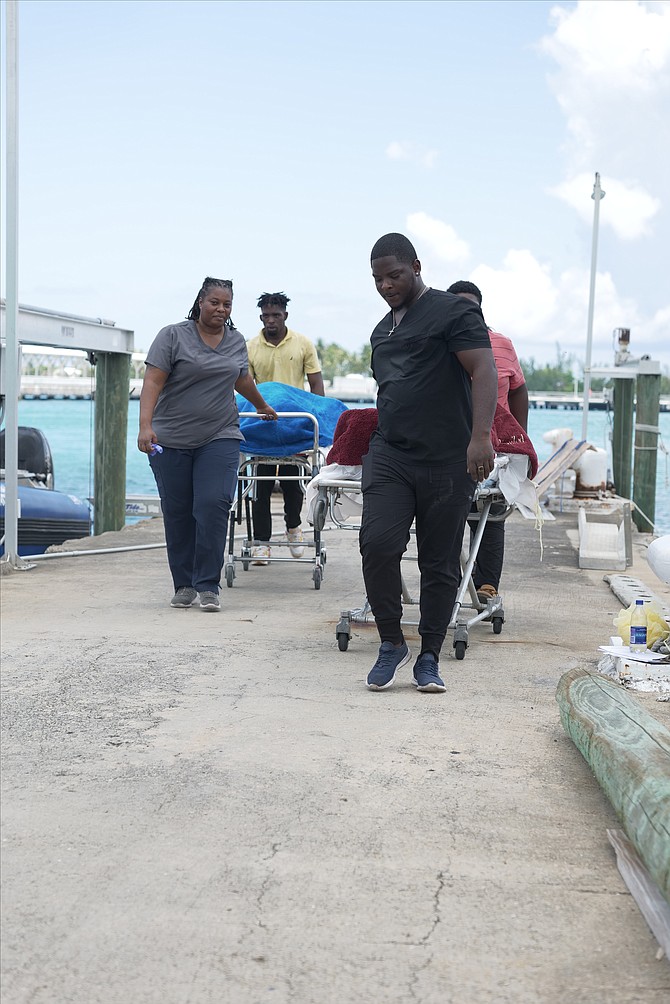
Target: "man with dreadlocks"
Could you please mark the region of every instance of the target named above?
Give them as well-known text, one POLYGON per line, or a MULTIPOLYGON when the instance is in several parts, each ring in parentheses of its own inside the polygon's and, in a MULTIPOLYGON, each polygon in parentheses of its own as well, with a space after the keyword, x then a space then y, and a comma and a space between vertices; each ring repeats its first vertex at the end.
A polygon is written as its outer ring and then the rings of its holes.
MULTIPOLYGON (((261 294, 257 302, 263 327, 259 335, 248 343, 249 371, 257 383, 272 381, 303 389, 306 377, 311 393, 325 396, 324 383, 316 350, 310 339, 287 328, 288 313, 286 308, 290 298, 283 292, 261 294)), ((301 557, 304 551, 301 518, 303 491, 299 480, 285 480, 300 475, 296 465, 258 465, 258 477, 271 478, 278 473, 284 502, 284 518, 290 553, 295 558, 301 557)), ((272 534, 271 499, 273 480, 258 480, 257 485, 257 498, 252 504, 254 539, 258 542, 252 553, 255 565, 267 565, 271 554, 270 541, 272 534)))
POLYGON ((497 397, 497 375, 486 326, 479 306, 463 298, 426 287, 421 277, 421 265, 413 245, 404 235, 392 233, 378 239, 371 252, 371 269, 376 288, 390 309, 371 334, 373 374, 378 384, 378 429, 372 435, 362 471, 363 508, 360 546, 366 591, 381 640, 378 657, 366 680, 370 690, 384 690, 393 685, 397 671, 411 659, 401 628, 401 559, 409 541, 411 524, 415 522, 420 582, 420 622, 421 650, 413 669, 414 684, 420 691, 442 693, 446 688, 439 674, 439 656, 452 613, 460 579, 460 550, 476 482, 485 480, 493 469, 494 457, 490 435, 497 397))
POLYGON ((233 290, 231 281, 206 277, 185 322, 168 325, 159 332, 148 351, 140 404, 138 449, 148 455, 161 500, 168 558, 175 591, 170 605, 175 608, 190 608, 199 593, 201 611, 214 612, 220 611, 219 588, 227 535, 229 512, 237 485, 241 435, 235 389, 267 419, 276 420, 276 412, 263 398, 249 373, 245 339, 231 321, 233 290))

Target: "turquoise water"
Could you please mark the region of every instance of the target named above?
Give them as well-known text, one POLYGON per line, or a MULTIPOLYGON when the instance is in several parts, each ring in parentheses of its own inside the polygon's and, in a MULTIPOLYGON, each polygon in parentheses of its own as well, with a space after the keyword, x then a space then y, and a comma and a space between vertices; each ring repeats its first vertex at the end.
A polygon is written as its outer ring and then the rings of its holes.
MULTIPOLYGON (((19 404, 19 424, 40 427, 49 441, 54 459, 55 486, 59 491, 85 498, 93 495, 93 451, 94 405, 91 401, 65 400, 21 400, 19 404)), ((156 494, 156 488, 146 456, 138 451, 136 445, 139 409, 139 402, 133 399, 129 404, 127 451, 127 494, 156 494)), ((542 438, 544 433, 555 428, 571 428, 576 439, 581 437, 582 411, 531 409, 529 416, 529 433, 541 463, 554 451, 542 438)), ((670 457, 659 450, 658 459, 656 503, 656 534, 670 533, 670 457)), ((611 416, 606 412, 594 411, 589 413, 587 438, 595 446, 609 450, 611 416)), ((663 413, 659 420, 662 442, 670 451, 670 413, 663 413)))

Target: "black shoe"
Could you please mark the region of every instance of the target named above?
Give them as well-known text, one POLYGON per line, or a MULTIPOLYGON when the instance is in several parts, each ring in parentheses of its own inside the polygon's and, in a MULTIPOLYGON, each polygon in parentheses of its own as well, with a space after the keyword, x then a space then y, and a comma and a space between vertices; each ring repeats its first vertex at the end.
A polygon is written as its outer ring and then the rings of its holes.
POLYGON ((405 642, 399 647, 394 646, 392 642, 383 642, 380 647, 378 657, 367 678, 367 687, 372 690, 381 690, 390 688, 395 680, 396 672, 410 660, 410 653, 405 642))
POLYGON ((420 692, 429 692, 442 693, 446 691, 446 687, 439 675, 438 668, 438 663, 434 655, 430 651, 420 655, 415 664, 413 673, 414 679, 414 684, 420 692))

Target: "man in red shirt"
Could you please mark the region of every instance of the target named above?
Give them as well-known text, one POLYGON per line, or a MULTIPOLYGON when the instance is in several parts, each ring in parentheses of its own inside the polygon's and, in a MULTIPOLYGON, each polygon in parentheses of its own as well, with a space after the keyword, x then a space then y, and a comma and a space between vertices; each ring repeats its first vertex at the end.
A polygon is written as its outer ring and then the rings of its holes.
MULTIPOLYGON (((528 407, 528 393, 524 375, 514 348, 510 339, 488 327, 488 331, 498 375, 498 404, 512 415, 527 433, 528 407)), ((503 521, 490 520, 485 527, 473 573, 473 581, 481 603, 497 595, 503 565, 505 525, 503 521)), ((482 293, 473 282, 462 280, 452 284, 447 291, 472 301, 482 308, 482 293)))

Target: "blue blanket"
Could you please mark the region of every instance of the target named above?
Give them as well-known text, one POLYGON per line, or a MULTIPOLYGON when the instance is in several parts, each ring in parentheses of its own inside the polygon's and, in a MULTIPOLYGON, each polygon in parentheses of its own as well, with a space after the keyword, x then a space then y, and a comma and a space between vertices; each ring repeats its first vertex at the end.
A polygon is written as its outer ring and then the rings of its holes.
MULTIPOLYGON (((314 426, 310 418, 281 418, 277 421, 265 421, 256 417, 245 417, 245 412, 255 412, 255 408, 238 394, 236 398, 240 415, 240 425, 244 440, 240 446, 241 451, 254 455, 282 457, 311 450, 314 442, 314 426)), ((321 397, 297 388, 276 382, 265 382, 258 385, 261 396, 278 412, 301 412, 314 415, 318 422, 320 446, 326 447, 332 444, 336 424, 341 413, 347 410, 346 405, 337 399, 321 397)))

